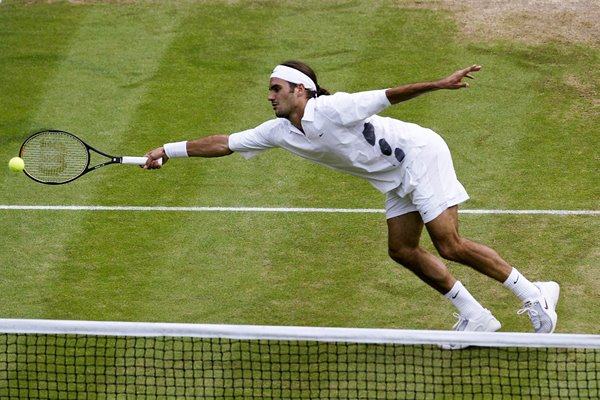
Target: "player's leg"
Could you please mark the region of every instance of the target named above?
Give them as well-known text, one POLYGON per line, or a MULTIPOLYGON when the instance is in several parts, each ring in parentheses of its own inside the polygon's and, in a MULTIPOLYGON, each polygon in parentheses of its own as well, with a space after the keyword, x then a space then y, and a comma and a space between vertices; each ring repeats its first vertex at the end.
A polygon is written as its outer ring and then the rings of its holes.
MULTIPOLYGON (((444 263, 440 259, 423 248, 419 243, 424 224, 419 212, 409 212, 398 216, 388 218, 388 244, 390 257, 416 274, 419 278, 442 294, 458 308, 460 314, 456 314, 458 321, 453 328, 460 331, 495 331, 500 328, 500 324, 470 293, 450 272, 444 263)), ((461 348, 460 346, 447 346, 452 349, 461 348)), ((391 203, 388 194, 388 207, 391 203)), ((402 203, 402 198, 397 200, 402 203)))
POLYGON ((411 271, 427 284, 442 294, 446 294, 453 287, 457 279, 453 277, 441 260, 420 246, 420 239, 424 225, 422 220, 418 212, 411 212, 406 214, 387 219, 388 229, 388 250, 389 254, 392 259, 411 271))
POLYGON ((502 283, 509 289, 523 302, 524 306, 518 313, 528 313, 536 332, 543 333, 552 333, 556 327, 557 317, 555 309, 559 294, 559 286, 554 282, 531 282, 516 269, 509 264, 494 250, 486 246, 460 236, 458 226, 458 207, 454 206, 449 208, 433 220, 425 224, 434 245, 443 258, 466 265, 502 283))
POLYGON ((424 132, 427 142, 418 158, 406 167, 405 181, 411 184, 410 191, 404 188, 411 203, 419 212, 436 248, 444 258, 470 266, 476 270, 501 282, 516 294, 524 304, 523 312, 527 312, 537 332, 552 332, 556 325, 556 314, 554 309, 559 293, 559 287, 555 282, 539 283, 531 283, 501 257, 491 248, 461 237, 458 228, 458 210, 457 205, 467 200, 468 196, 464 188, 457 179, 449 149, 441 137, 433 132, 424 132))
MULTIPOLYGON (((500 282, 505 282, 512 270, 512 266, 499 256, 497 252, 486 246, 461 237, 458 230, 458 206, 453 206, 443 212, 433 220, 426 224, 427 230, 435 247, 441 256, 445 259, 467 265, 488 276, 500 282)), ((535 291, 535 287, 530 289, 535 291)))

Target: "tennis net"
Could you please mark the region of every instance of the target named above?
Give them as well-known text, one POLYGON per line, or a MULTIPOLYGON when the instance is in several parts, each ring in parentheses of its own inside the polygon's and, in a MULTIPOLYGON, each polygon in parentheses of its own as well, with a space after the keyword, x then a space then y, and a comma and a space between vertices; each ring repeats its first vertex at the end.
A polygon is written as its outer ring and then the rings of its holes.
POLYGON ((507 399, 600 399, 600 335, 587 335, 508 333, 482 333, 373 329, 110 322, 0 319, 0 399, 507 399), (463 344, 472 346, 463 350, 442 350, 441 344, 463 344))

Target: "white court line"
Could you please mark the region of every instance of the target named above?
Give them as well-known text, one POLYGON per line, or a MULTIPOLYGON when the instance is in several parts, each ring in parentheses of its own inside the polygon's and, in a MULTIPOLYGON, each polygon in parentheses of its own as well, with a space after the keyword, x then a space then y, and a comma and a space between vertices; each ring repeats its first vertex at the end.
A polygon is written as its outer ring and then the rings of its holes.
MULTIPOLYGON (((261 212, 304 213, 385 213, 384 209, 358 209, 336 208, 297 208, 275 207, 179 207, 157 206, 83 206, 73 205, 69 206, 31 205, 0 205, 0 210, 38 210, 61 211, 143 211, 166 212, 261 212)), ((458 211, 462 214, 495 214, 518 215, 600 215, 600 210, 527 210, 471 209, 465 209, 458 211)))

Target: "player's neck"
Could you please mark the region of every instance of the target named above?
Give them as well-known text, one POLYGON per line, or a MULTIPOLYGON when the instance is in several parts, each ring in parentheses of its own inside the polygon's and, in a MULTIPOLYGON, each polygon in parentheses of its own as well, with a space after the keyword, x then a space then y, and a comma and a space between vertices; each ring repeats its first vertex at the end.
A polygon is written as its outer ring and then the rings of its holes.
POLYGON ((304 133, 304 131, 302 125, 302 119, 304 115, 304 111, 306 106, 306 102, 302 102, 296 110, 289 115, 287 119, 291 122, 294 127, 295 127, 303 133, 304 133))

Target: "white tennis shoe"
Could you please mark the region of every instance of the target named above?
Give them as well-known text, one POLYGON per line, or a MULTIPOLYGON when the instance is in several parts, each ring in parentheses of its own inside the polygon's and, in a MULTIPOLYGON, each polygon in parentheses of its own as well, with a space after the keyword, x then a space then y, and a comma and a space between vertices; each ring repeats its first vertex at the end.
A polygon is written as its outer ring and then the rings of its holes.
MULTIPOLYGON (((467 319, 457 313, 452 314, 459 319, 453 327, 454 330, 459 331, 482 332, 495 332, 501 328, 501 324, 492 314, 488 309, 484 309, 478 317, 473 319, 467 319)), ((445 344, 440 346, 441 348, 451 350, 463 349, 469 347, 468 345, 450 344, 445 344)))
POLYGON ((522 309, 518 310, 517 314, 522 314, 527 313, 532 323, 536 333, 553 333, 556 327, 557 319, 556 307, 560 293, 560 286, 555 282, 534 282, 534 285, 540 289, 540 295, 538 298, 525 301, 522 309))

